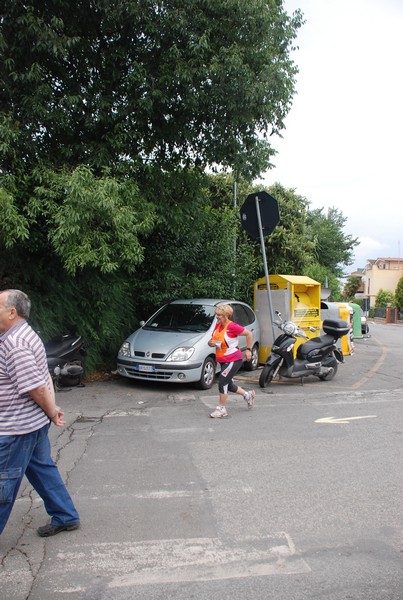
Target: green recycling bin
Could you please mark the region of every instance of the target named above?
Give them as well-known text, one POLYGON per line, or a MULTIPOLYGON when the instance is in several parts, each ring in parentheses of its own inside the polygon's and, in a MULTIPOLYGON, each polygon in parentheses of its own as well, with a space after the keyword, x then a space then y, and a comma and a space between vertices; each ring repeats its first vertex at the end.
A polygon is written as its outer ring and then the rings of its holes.
POLYGON ((353 325, 352 329, 354 338, 361 338, 363 337, 362 332, 361 319, 362 311, 361 307, 357 304, 349 302, 349 307, 350 305, 353 310, 353 325))

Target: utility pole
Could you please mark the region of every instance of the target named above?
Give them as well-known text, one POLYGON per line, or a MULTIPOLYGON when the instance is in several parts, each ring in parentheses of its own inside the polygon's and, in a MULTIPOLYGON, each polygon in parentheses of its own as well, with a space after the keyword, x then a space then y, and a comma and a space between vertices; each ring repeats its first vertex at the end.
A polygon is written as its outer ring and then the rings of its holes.
MULTIPOLYGON (((233 255, 233 270, 232 274, 233 278, 233 297, 236 298, 236 264, 237 242, 237 229, 235 228, 234 232, 233 255)), ((234 213, 236 212, 237 206, 237 196, 238 192, 237 187, 237 176, 235 171, 234 174, 233 192, 234 204, 234 213)))

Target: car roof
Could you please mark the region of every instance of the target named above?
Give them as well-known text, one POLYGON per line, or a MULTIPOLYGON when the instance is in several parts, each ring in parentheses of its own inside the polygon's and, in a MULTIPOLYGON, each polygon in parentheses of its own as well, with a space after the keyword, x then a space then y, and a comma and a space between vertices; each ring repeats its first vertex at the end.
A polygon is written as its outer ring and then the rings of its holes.
POLYGON ((215 306, 219 304, 231 304, 235 302, 239 304, 246 304, 242 302, 235 300, 222 299, 204 298, 196 298, 192 299, 181 299, 173 300, 167 304, 187 304, 206 305, 210 305, 215 306))

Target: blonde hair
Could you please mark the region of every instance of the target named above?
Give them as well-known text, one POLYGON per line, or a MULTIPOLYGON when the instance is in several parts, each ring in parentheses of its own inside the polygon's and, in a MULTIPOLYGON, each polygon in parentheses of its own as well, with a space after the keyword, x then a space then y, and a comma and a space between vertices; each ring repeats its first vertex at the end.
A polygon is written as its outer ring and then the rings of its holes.
POLYGON ((231 317, 233 313, 233 309, 230 305, 226 304, 221 304, 223 305, 220 305, 216 308, 215 313, 217 315, 223 315, 229 318, 231 317))

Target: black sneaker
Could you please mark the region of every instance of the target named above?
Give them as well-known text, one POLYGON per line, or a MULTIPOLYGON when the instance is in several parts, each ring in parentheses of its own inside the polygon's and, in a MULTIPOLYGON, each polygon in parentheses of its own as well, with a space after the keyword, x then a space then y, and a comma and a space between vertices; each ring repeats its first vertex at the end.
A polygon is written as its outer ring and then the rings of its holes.
POLYGON ((37 529, 37 533, 42 537, 48 537, 53 536, 63 531, 72 531, 77 529, 81 526, 79 522, 78 523, 62 525, 59 526, 50 524, 42 526, 37 529))

